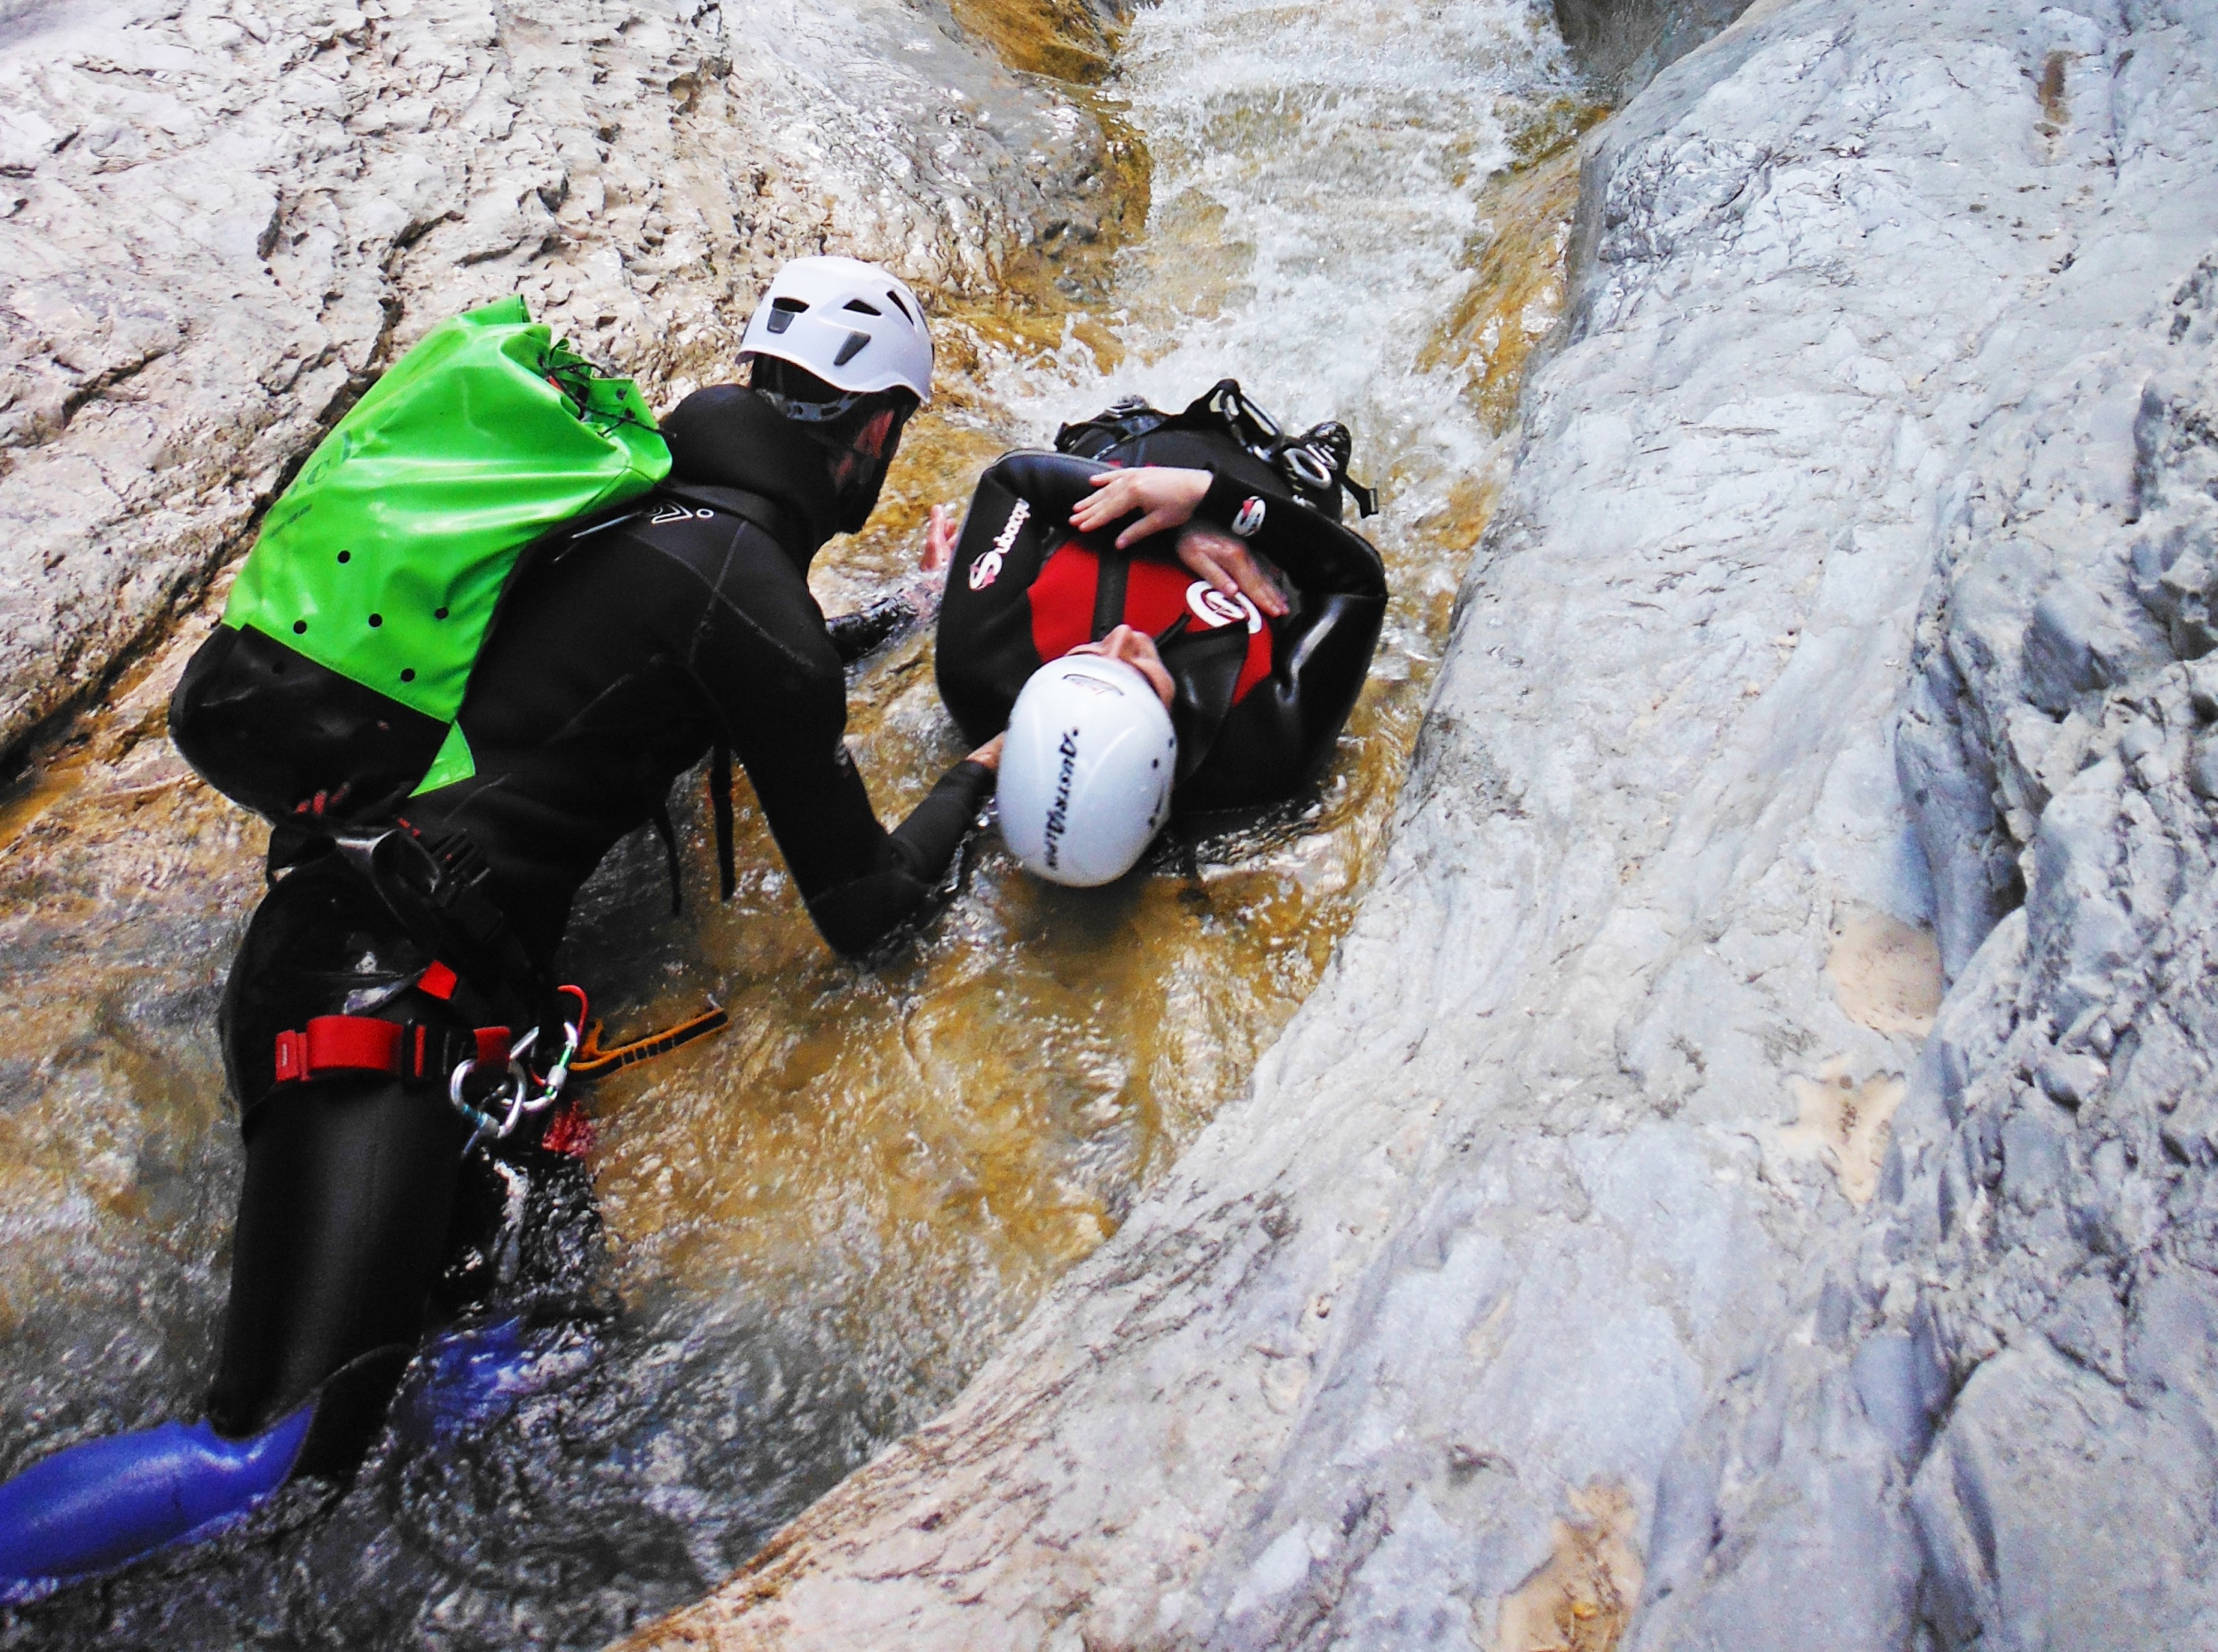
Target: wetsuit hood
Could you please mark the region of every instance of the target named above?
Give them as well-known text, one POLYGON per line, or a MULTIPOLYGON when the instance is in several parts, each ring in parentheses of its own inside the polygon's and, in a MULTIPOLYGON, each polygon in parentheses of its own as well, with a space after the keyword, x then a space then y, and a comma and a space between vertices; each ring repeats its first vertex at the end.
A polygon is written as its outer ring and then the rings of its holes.
POLYGON ((839 530, 840 501, 823 449, 751 388, 735 383, 704 388, 687 397, 660 422, 672 457, 672 483, 736 489, 769 498, 784 507, 806 543, 783 546, 805 574, 815 551, 839 530))

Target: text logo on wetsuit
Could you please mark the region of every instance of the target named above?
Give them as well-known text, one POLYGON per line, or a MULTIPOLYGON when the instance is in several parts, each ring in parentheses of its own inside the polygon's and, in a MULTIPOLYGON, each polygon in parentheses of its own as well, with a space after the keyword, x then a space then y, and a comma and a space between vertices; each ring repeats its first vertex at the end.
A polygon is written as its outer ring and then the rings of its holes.
POLYGON ((1202 580, 1195 580, 1185 594, 1188 609, 1204 627, 1213 629, 1244 622, 1250 635, 1261 630, 1263 623, 1261 613, 1244 594, 1225 594, 1202 580))
POLYGON ((969 570, 967 580, 970 588, 975 592, 991 586, 998 577, 1007 555, 1030 514, 1029 502, 1019 498, 1016 502, 1005 524, 989 549, 975 561, 969 570))
POLYGON ((1242 538, 1252 537, 1262 525, 1266 513, 1266 503, 1261 497, 1250 496, 1243 503, 1235 515, 1231 525, 1233 534, 1242 538))

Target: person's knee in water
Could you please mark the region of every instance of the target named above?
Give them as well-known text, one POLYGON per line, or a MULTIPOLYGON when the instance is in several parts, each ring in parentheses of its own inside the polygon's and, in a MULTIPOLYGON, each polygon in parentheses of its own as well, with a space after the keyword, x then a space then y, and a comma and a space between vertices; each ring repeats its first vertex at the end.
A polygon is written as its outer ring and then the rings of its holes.
POLYGON ((1315 782, 1360 693, 1382 624, 1388 588, 1378 552, 1341 521, 1344 497, 1370 515, 1372 497, 1347 476, 1352 439, 1336 422, 1289 437, 1227 380, 1181 413, 1168 415, 1130 399, 1058 434, 1056 452, 1018 452, 987 468, 959 533, 936 511, 928 560, 948 564, 936 665, 942 697, 970 739, 1007 730, 997 791, 1002 834, 1026 869, 1052 882, 1105 884, 1129 870, 1168 820, 1224 818, 1283 803, 1315 782))
MULTIPOLYGON (((467 757, 453 778, 350 775, 368 741, 268 750, 348 689, 301 664, 271 673, 282 640, 227 625, 191 663, 172 704, 172 733, 194 763, 266 764, 231 790, 274 819, 271 889, 248 930, 224 997, 223 1037, 247 1153, 220 1363, 203 1420, 73 1447, 0 1486, 0 1596, 98 1572, 238 1516, 286 1481, 311 1475, 344 1482, 377 1437, 398 1379, 466 1268, 486 1135, 516 1124, 537 1075, 514 1050, 529 1027, 561 1024, 547 976, 575 893, 617 840, 661 815, 672 783, 712 751, 740 759, 810 916, 837 951, 868 955, 924 916, 994 782, 994 746, 956 766, 898 828, 882 827, 845 748, 845 663, 884 637, 885 614, 828 624, 805 580, 817 547, 869 517, 908 416, 931 395, 932 342, 913 293, 885 272, 852 260, 820 257, 789 264, 765 295, 742 340, 749 381, 696 391, 663 421, 671 474, 651 495, 527 550, 474 663, 448 743, 467 757)), ((499 1148, 512 1161, 534 1153, 530 1121, 499 1148)))

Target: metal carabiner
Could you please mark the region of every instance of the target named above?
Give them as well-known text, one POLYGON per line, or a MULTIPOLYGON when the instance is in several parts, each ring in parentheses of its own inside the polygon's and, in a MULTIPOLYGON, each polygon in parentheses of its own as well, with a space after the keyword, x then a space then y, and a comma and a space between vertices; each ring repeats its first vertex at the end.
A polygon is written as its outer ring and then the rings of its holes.
MULTIPOLYGON (((533 1077, 527 1058, 540 1034, 538 1026, 526 1030, 507 1050, 505 1117, 499 1118, 465 1100, 463 1086, 478 1064, 475 1058, 465 1058, 450 1075, 449 1101, 474 1129, 463 1150, 465 1156, 489 1135, 498 1142, 512 1135, 524 1116, 541 1113, 556 1103, 564 1090, 572 1062, 581 1046, 580 1025, 590 1009, 583 990, 567 986, 561 990, 576 996, 579 1006, 579 1020, 563 1022, 564 1045, 543 1080, 533 1077)), ((489 1105, 499 1105, 501 1091, 488 1097, 489 1105)))
POLYGON ((565 1046, 541 1082, 542 1093, 531 1110, 537 1111, 554 1102, 562 1092, 569 1074, 570 1065, 580 1046, 580 1035, 578 1025, 573 1022, 564 1022, 565 1046))
POLYGON ((490 1130, 497 1137, 506 1133, 492 1115, 468 1102, 462 1093, 464 1083, 478 1064, 475 1058, 466 1058, 453 1070, 450 1077, 449 1101, 464 1121, 473 1126, 472 1133, 462 1149, 462 1155, 465 1159, 490 1130))
POLYGON ((1329 489, 1333 482, 1333 469, 1326 457, 1313 446, 1305 445, 1284 450, 1278 455, 1279 465, 1295 481, 1318 491, 1329 489))
POLYGON ((524 1058, 536 1042, 539 1029, 535 1027, 531 1028, 511 1046, 507 1059, 507 1072, 510 1087, 507 1115, 497 1133, 497 1138, 505 1140, 514 1130, 524 1113, 538 1110, 530 1099, 533 1080, 524 1058))

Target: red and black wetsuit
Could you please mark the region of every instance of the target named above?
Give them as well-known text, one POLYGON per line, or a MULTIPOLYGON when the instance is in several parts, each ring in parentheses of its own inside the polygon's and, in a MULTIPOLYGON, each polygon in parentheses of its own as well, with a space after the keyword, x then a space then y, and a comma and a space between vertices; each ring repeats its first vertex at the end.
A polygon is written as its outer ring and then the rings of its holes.
POLYGON ((1179 739, 1179 812, 1247 809, 1286 799, 1321 771, 1362 687, 1381 625, 1388 591, 1377 551, 1324 508, 1299 498, 1277 471, 1223 437, 1186 429, 1160 430, 1108 446, 1098 461, 1060 453, 1017 452, 989 468, 975 492, 950 571, 938 634, 937 670, 941 696, 968 738, 984 740, 1004 727, 1017 695, 1039 666, 1126 623, 1153 636, 1176 690, 1171 712, 1179 739), (1286 617, 1268 620, 1247 599, 1225 597, 1176 562, 1174 535, 1163 534, 1121 554, 1113 548, 1116 529, 1081 535, 1067 523, 1105 464, 1157 465, 1210 470, 1214 480, 1194 518, 1240 537, 1275 575, 1290 604, 1286 617))

